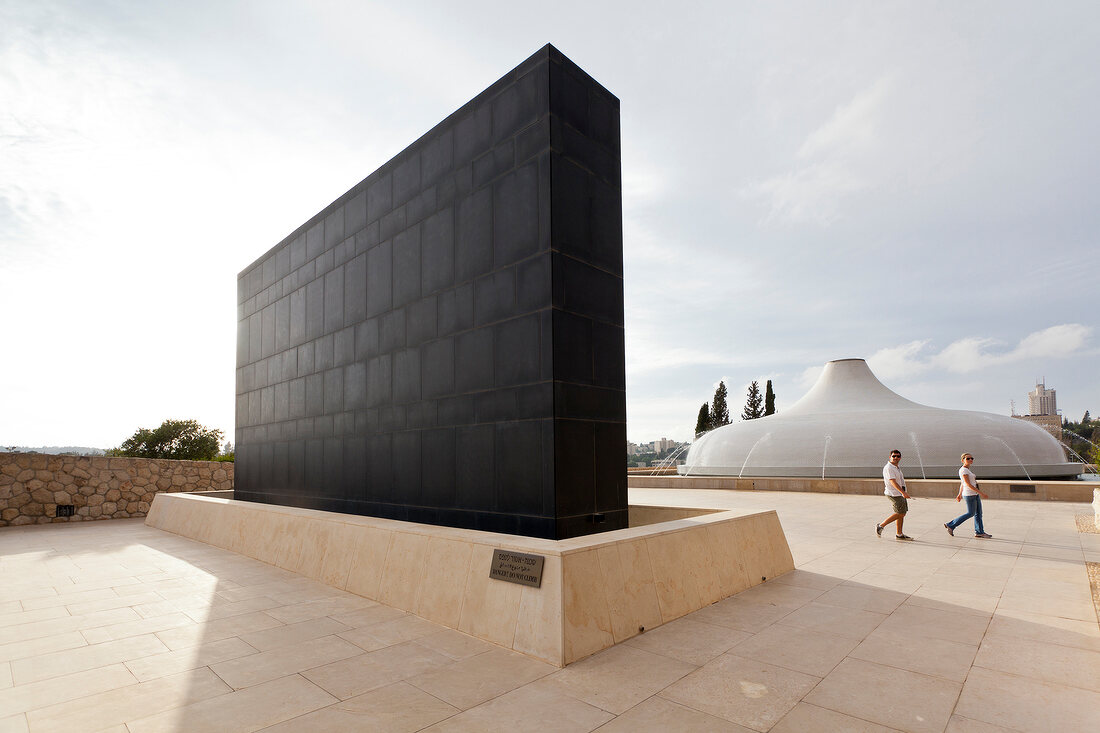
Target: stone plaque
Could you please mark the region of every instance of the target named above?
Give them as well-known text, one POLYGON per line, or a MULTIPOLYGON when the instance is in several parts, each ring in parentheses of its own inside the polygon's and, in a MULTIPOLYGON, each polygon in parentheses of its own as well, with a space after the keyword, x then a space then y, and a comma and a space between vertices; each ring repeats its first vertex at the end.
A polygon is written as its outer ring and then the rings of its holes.
POLYGON ((533 587, 540 587, 545 557, 499 549, 495 549, 493 555, 489 577, 501 580, 525 585, 533 587))

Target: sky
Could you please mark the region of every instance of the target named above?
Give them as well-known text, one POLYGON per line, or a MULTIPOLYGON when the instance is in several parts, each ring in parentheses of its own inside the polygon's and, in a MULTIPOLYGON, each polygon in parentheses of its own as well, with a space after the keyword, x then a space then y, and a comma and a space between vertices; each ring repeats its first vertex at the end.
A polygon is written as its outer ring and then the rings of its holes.
POLYGON ((938 407, 1022 414, 1037 379, 1046 379, 1067 418, 1100 412, 1100 246, 1100 141, 1100 5, 1088 2, 559 2, 373 2, 192 0, 188 2, 0 0, 0 445, 117 446, 138 428, 190 417, 233 437, 236 275, 305 221, 539 48, 550 42, 621 99, 628 439, 691 439, 699 407, 724 379, 732 413, 739 414, 749 381, 772 379, 780 412, 804 394, 829 359, 864 357, 884 384, 908 399, 938 407))

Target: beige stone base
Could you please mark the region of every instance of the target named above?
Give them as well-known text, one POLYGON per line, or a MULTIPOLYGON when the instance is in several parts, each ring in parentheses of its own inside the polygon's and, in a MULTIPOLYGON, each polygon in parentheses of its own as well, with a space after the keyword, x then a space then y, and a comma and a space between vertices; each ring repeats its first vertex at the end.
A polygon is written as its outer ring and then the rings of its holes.
MULTIPOLYGON (((882 478, 811 478, 644 475, 628 474, 628 488, 720 489, 878 495, 883 493, 882 478)), ((979 487, 993 499, 1088 502, 1093 500, 1093 492, 1100 486, 1097 482, 1071 481, 986 480, 979 477, 979 487)), ((960 485, 958 479, 919 479, 906 476, 906 482, 911 494, 917 497, 954 498, 960 485)))
POLYGON ((578 538, 556 541, 181 494, 158 494, 145 524, 237 552, 386 604, 561 667, 793 569, 793 559, 775 510, 760 513, 716 512, 680 518, 701 510, 669 509, 663 514, 676 519, 651 524, 664 518, 659 508, 637 507, 639 526, 578 538), (545 556, 541 588, 534 588, 488 578, 494 547, 545 556))

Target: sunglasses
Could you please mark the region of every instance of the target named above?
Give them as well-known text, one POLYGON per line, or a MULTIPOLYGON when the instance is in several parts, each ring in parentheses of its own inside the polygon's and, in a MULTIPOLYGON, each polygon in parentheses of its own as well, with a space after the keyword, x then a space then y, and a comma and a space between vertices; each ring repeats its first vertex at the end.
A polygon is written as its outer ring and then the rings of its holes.
POLYGON ((963 460, 969 461, 973 461, 975 459, 972 457, 967 457, 963 460))

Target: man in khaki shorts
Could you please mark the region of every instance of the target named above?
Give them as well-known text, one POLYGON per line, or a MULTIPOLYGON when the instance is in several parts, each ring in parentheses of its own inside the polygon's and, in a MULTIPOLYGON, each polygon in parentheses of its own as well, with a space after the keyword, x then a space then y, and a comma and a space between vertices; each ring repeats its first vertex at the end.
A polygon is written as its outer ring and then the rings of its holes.
POLYGON ((903 533, 903 521, 908 509, 907 500, 911 496, 907 493, 903 474, 899 466, 901 455, 900 451, 896 449, 891 451, 888 462, 883 469, 883 475, 885 487, 884 493, 891 502, 895 512, 881 523, 876 525, 876 533, 880 537, 885 526, 896 521, 896 539, 909 541, 913 539, 903 533))

